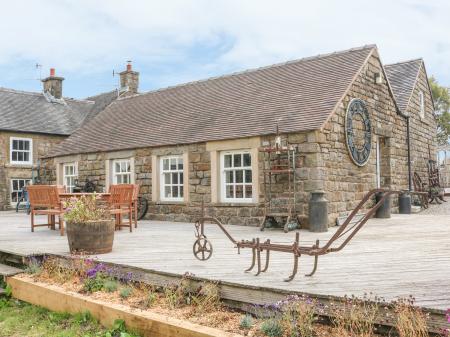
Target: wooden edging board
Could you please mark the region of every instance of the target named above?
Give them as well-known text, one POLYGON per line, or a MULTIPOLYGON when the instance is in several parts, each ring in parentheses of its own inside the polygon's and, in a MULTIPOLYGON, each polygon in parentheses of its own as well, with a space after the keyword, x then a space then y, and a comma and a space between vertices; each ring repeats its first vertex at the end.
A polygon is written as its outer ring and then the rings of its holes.
POLYGON ((46 308, 52 311, 61 312, 76 313, 88 311, 104 326, 111 327, 116 319, 120 319, 124 320, 127 328, 140 334, 145 337, 169 337, 173 336, 184 337, 243 337, 240 335, 226 332, 218 329, 202 326, 197 324, 163 315, 129 307, 124 305, 111 303, 104 301, 93 299, 88 296, 73 292, 66 291, 60 287, 39 282, 23 279, 17 276, 7 277, 7 282, 11 287, 13 297, 26 302, 46 308))

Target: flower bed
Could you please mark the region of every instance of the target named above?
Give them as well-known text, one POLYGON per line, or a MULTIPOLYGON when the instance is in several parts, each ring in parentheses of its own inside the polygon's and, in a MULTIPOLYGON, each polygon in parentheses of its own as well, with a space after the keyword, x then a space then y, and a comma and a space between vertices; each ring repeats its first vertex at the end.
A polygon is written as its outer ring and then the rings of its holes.
MULTIPOLYGON (((72 260, 71 268, 65 268, 51 259, 46 259, 42 264, 38 261, 32 261, 28 269, 29 275, 20 275, 18 279, 46 284, 94 301, 125 307, 140 313, 160 315, 164 317, 175 317, 196 325, 217 329, 223 333, 218 336, 233 334, 252 336, 296 336, 300 337, 325 336, 344 336, 366 337, 377 336, 375 326, 375 318, 383 309, 378 302, 365 299, 349 298, 344 306, 324 308, 314 300, 307 297, 297 296, 289 296, 284 300, 268 306, 253 306, 252 315, 230 310, 221 303, 217 284, 205 282, 197 287, 187 274, 180 282, 169 284, 163 287, 157 287, 134 281, 131 273, 122 274, 119 269, 107 267, 103 264, 81 258, 72 260), (330 324, 323 324, 317 313, 322 310, 333 311, 334 318, 330 324)), ((396 329, 402 337, 423 337, 428 336, 426 329, 427 317, 408 299, 395 302, 396 316, 389 318, 397 322, 396 329)))

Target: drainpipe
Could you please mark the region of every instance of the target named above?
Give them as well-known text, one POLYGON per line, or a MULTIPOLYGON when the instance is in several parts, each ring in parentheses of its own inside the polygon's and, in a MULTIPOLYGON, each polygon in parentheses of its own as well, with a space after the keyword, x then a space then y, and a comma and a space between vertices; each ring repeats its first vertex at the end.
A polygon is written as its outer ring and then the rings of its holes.
POLYGON ((406 118, 407 130, 407 151, 408 171, 408 179, 409 191, 412 191, 412 181, 411 162, 411 155, 410 136, 410 120, 409 116, 403 116, 406 118))

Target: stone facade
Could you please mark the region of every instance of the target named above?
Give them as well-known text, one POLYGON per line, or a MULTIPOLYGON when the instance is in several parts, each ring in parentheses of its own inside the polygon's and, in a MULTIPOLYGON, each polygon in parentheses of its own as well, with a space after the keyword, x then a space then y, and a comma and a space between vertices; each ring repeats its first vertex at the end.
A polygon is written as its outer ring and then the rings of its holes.
MULTIPOLYGON (((48 183, 61 183, 60 165, 65 162, 77 162, 80 182, 88 178, 96 184, 99 192, 106 190, 111 182, 111 160, 129 157, 132 161, 132 181, 141 185, 141 194, 151 201, 147 217, 151 219, 177 221, 192 221, 200 215, 202 200, 205 204, 207 214, 218 217, 223 223, 253 225, 259 224, 264 209, 263 154, 258 152, 259 147, 273 140, 274 135, 247 139, 228 140, 197 144, 138 149, 106 153, 84 154, 43 160, 42 169, 48 183), (254 194, 252 203, 223 203, 220 197, 220 178, 219 159, 221 151, 247 149, 252 154, 253 188, 254 194), (159 157, 169 155, 182 155, 185 163, 184 177, 185 198, 183 202, 162 202, 159 197, 159 157)), ((296 164, 296 210, 303 226, 308 227, 308 202, 312 191, 324 190, 329 201, 329 223, 333 224, 337 218, 351 211, 369 190, 379 186, 394 189, 408 189, 407 139, 406 118, 397 112, 396 104, 384 76, 381 84, 375 82, 375 74, 384 73, 377 53, 373 53, 370 57, 337 107, 335 112, 320 130, 285 135, 290 143, 298 148, 296 164), (344 126, 347 107, 354 97, 365 101, 372 121, 373 137, 370 158, 366 165, 360 167, 354 164, 347 149, 344 126), (381 155, 377 166, 377 147, 381 155)), ((426 75, 422 72, 412 97, 410 106, 412 170, 424 174, 428 157, 428 143, 434 157, 436 126, 433 116, 432 100, 426 85, 426 75), (424 119, 420 118, 416 99, 418 89, 425 93, 426 115, 424 119)), ((280 177, 273 180, 274 197, 282 201, 287 189, 287 179, 280 177)))
POLYGON ((38 158, 45 156, 50 151, 53 146, 67 137, 59 136, 46 135, 23 133, 5 132, 1 131, 0 134, 0 210, 5 210, 11 208, 11 179, 32 179, 32 165, 19 165, 11 164, 10 155, 10 138, 13 137, 32 139, 33 149, 33 165, 36 166, 38 158))
POLYGON ((436 144, 436 131, 437 127, 434 115, 433 99, 429 90, 427 77, 424 66, 422 65, 417 82, 411 97, 407 110, 408 115, 410 115, 410 136, 411 152, 412 172, 416 172, 426 181, 428 175, 427 164, 429 159, 436 160, 436 153, 437 149, 436 144), (425 109, 424 118, 420 117, 420 106, 419 97, 421 91, 424 96, 424 105, 425 109))

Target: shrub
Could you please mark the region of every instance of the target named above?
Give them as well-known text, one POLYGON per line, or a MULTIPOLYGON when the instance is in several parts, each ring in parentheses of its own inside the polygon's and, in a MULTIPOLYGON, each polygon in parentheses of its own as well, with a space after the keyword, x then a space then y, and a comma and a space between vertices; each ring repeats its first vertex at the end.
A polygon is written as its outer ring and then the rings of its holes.
POLYGON ((427 318, 420 308, 414 306, 414 299, 411 297, 407 298, 401 298, 394 302, 393 302, 396 315, 396 321, 395 323, 397 332, 400 337, 428 337, 427 318))
POLYGON ((240 321, 240 328, 245 329, 250 329, 252 327, 253 323, 253 319, 251 315, 247 314, 243 316, 242 317, 240 321))
POLYGON ((331 305, 333 319, 333 323, 338 333, 343 336, 349 335, 350 336, 360 336, 369 337, 374 336, 375 326, 375 322, 379 309, 379 302, 378 298, 372 299, 366 295, 362 298, 358 298, 354 296, 350 298, 346 297, 345 302, 341 305, 331 305))
POLYGON ((176 288, 172 286, 168 286, 164 288, 164 292, 165 300, 168 306, 172 309, 173 309, 179 306, 180 302, 180 297, 179 299, 178 293, 176 288))
POLYGON ((132 288, 130 287, 123 287, 120 291, 120 297, 123 299, 125 299, 129 297, 132 293, 132 288))
POLYGON ((196 296, 191 296, 194 303, 198 308, 201 312, 208 311, 212 311, 220 306, 220 298, 219 289, 216 283, 208 282, 202 283, 202 285, 196 296))
POLYGON ((114 292, 118 289, 118 285, 117 281, 110 279, 106 280, 105 280, 103 284, 103 289, 107 292, 114 292))
POLYGON ((314 336, 314 329, 313 325, 316 320, 316 302, 308 297, 304 296, 290 296, 282 302, 276 303, 282 313, 282 319, 283 325, 289 336, 309 337, 314 336))
POLYGON ((261 328, 261 330, 266 336, 271 337, 281 337, 283 334, 283 328, 281 323, 279 319, 275 318, 270 318, 262 323, 261 328))
POLYGON ((33 257, 32 256, 25 270, 26 273, 31 274, 39 275, 42 271, 42 266, 40 262, 37 258, 33 257))
POLYGON ((97 203, 98 198, 95 194, 91 196, 83 196, 80 198, 72 198, 65 202, 66 211, 64 217, 67 222, 78 223, 85 223, 90 221, 107 220, 111 218, 110 214, 105 207, 100 207, 97 203))

